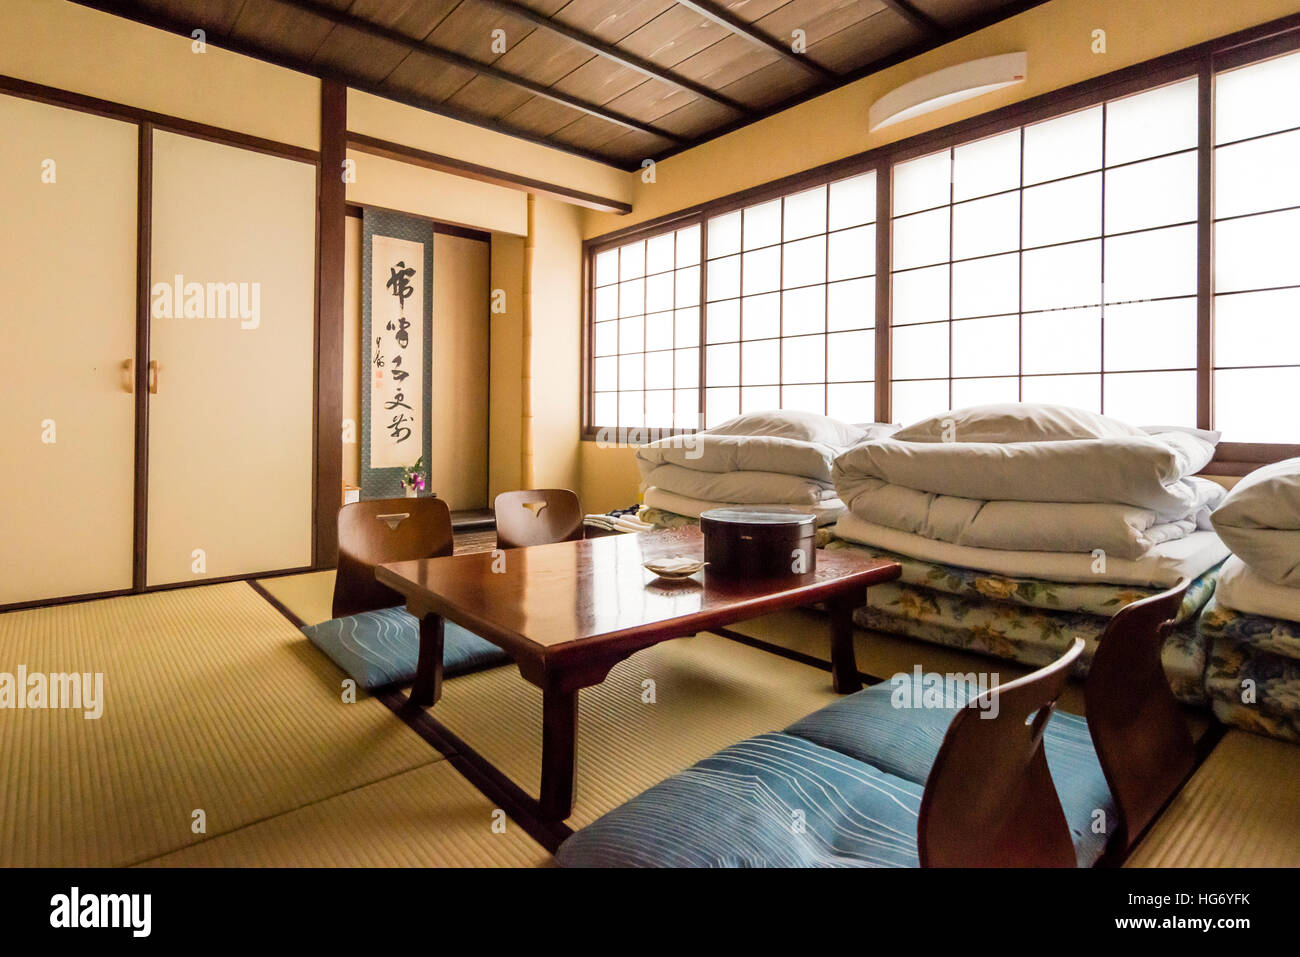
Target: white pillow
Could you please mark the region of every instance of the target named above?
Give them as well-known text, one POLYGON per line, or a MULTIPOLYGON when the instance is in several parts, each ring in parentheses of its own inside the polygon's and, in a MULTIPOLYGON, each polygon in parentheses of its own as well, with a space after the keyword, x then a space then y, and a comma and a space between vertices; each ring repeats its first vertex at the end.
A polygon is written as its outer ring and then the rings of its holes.
POLYGON ((714 435, 767 436, 819 443, 844 448, 851 446, 865 438, 867 434, 863 429, 826 416, 810 412, 790 410, 773 410, 737 416, 705 432, 714 435))
POLYGON ((1211 515, 1211 521, 1221 538, 1250 569, 1273 583, 1300 587, 1300 457, 1268 465, 1247 475, 1231 489, 1223 504, 1211 515))
POLYGON ((915 423, 892 435, 895 440, 919 442, 1003 443, 1058 441, 1142 436, 1142 431, 1121 421, 1084 410, 1064 406, 1028 403, 1002 403, 970 407, 939 414, 915 423))

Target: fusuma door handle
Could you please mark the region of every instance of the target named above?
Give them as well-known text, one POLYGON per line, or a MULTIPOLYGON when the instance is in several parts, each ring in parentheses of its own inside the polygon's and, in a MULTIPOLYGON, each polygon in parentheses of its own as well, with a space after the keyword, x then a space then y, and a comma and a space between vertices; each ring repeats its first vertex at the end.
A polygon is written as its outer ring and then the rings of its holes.
POLYGON ((132 357, 122 362, 122 385, 125 392, 129 394, 134 394, 135 388, 135 361, 132 357))
POLYGON ((159 365, 157 360, 150 360, 148 367, 149 372, 148 389, 150 394, 158 394, 159 388, 159 365))

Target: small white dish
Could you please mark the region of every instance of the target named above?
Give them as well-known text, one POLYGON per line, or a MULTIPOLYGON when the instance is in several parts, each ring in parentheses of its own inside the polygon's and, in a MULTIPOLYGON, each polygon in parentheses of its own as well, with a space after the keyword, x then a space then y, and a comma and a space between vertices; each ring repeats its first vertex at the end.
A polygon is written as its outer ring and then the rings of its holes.
POLYGON ((687 556, 669 556, 643 563, 643 567, 659 577, 671 581, 678 581, 687 579, 704 568, 709 563, 687 556))

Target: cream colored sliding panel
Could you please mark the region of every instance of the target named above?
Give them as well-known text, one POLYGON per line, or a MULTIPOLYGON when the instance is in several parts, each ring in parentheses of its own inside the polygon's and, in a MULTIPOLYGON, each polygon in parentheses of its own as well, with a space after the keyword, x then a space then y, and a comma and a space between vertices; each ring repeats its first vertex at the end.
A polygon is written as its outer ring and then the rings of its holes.
POLYGON ((148 521, 148 585, 157 585, 307 566, 312 557, 315 169, 312 165, 159 131, 154 135, 151 300, 151 370, 148 521))
POLYGON ((0 605, 132 587, 134 397, 126 388, 125 365, 135 351, 137 214, 137 126, 9 96, 0 96, 0 357, 0 510, 0 605))

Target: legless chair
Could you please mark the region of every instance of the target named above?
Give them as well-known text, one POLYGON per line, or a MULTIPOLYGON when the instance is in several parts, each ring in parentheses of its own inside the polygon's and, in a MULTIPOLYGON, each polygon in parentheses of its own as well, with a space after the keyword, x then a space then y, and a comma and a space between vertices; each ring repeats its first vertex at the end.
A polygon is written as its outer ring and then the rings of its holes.
POLYGON ((582 511, 578 497, 573 491, 565 489, 537 489, 507 492, 497 496, 494 503, 498 547, 504 549, 577 540, 584 538, 582 511))
POLYGON ((448 507, 442 499, 425 497, 370 500, 344 505, 338 515, 339 556, 332 611, 333 617, 338 618, 403 604, 402 595, 375 580, 376 565, 392 562, 451 555, 453 551, 453 531, 448 507))

